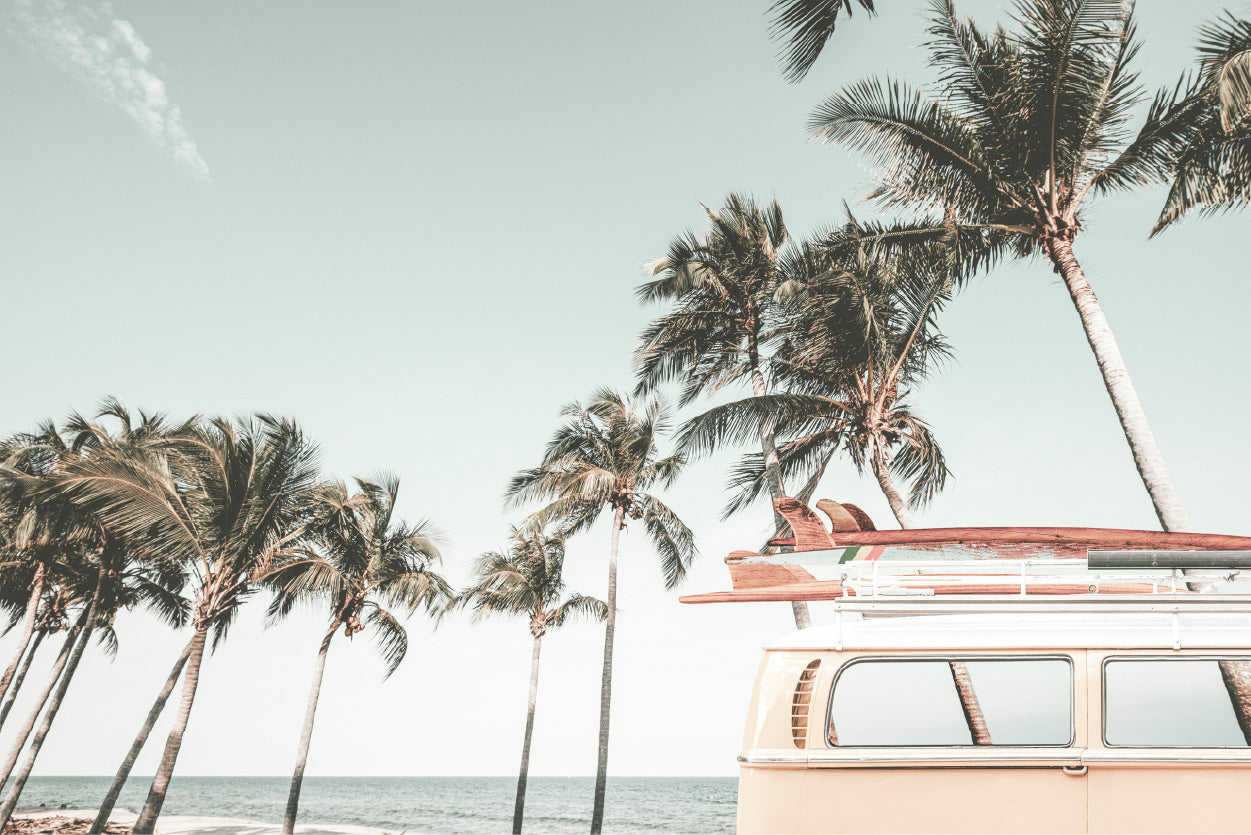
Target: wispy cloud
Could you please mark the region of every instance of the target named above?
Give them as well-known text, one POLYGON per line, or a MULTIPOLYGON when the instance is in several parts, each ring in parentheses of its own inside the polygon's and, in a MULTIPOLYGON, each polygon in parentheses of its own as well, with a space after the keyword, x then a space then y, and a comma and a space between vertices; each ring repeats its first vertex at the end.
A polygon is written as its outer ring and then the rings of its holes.
POLYGON ((182 121, 180 108, 170 99, 165 83, 155 74, 150 64, 151 50, 128 21, 119 18, 108 0, 82 0, 70 4, 62 0, 1 0, 9 8, 3 16, 5 27, 39 54, 76 79, 95 95, 125 111, 161 149, 172 156, 176 163, 194 178, 207 183, 211 181, 209 169, 182 121))

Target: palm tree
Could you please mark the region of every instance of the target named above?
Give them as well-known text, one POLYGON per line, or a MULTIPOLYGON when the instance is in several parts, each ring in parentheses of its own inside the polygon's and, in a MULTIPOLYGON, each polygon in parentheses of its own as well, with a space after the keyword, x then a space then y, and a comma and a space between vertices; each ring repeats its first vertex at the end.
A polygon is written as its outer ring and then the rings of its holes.
MULTIPOLYGON (((832 454, 842 451, 859 472, 872 472, 902 529, 915 527, 911 510, 927 502, 945 486, 949 474, 944 455, 930 429, 908 402, 910 387, 925 378, 937 360, 947 356, 948 348, 934 320, 950 293, 950 283, 940 265, 900 257, 874 258, 861 251, 847 264, 831 265, 815 279, 797 306, 794 330, 774 358, 788 391, 724 404, 689 421, 679 437, 679 448, 697 454, 746 436, 764 416, 774 422, 783 441, 779 449, 784 471, 797 474, 821 470, 832 454), (910 481, 910 496, 906 502, 895 483, 896 476, 910 481)), ((974 745, 991 745, 991 738, 965 663, 952 661, 949 665, 974 745)), ((763 492, 764 469, 758 457, 748 459, 736 472, 733 484, 741 489, 726 514, 739 510, 763 492)))
POLYGON ((326 660, 331 641, 341 626, 347 639, 370 626, 390 677, 407 652, 407 634, 392 610, 408 615, 423 607, 429 612, 442 608, 453 595, 445 580, 431 569, 442 560, 428 524, 407 525, 393 513, 400 482, 392 475, 374 481, 356 479, 358 492, 352 495, 342 481, 322 485, 314 499, 306 546, 291 561, 273 570, 263 581, 277 593, 269 608, 270 620, 287 616, 297 601, 311 599, 328 603, 329 626, 320 643, 283 824, 284 835, 293 834, 326 660))
POLYGON ((141 430, 110 439, 105 432, 89 440, 76 424, 82 420, 76 416, 70 422, 71 443, 49 422, 38 435, 22 437, 22 456, 10 456, 1 476, 11 497, 16 496, 29 508, 24 526, 31 547, 44 554, 43 575, 58 582, 39 623, 40 627, 58 629, 67 609, 76 602, 82 601, 82 616, 64 646, 46 686, 20 733, 6 762, 0 784, 7 780, 42 708, 44 715, 22 766, 14 776, 11 788, 0 808, 0 828, 11 816, 53 723, 91 637, 98 629, 107 652, 115 654, 117 645, 112 624, 119 610, 145 604, 177 627, 186 617, 185 606, 176 591, 182 580, 174 567, 148 566, 134 562, 123 542, 57 492, 56 485, 67 469, 107 441, 114 450, 139 449, 142 442, 160 434, 163 425, 160 418, 145 419, 141 430))
MULTIPOLYGON (((38 628, 38 616, 43 600, 47 570, 43 563, 32 563, 20 558, 6 563, 2 573, 3 595, 6 609, 14 605, 17 599, 28 598, 22 612, 21 623, 22 629, 14 655, 0 680, 0 696, 4 706, 0 708, 0 727, 2 727, 12 702, 16 697, 45 633, 38 628)), ((10 629, 17 624, 10 623, 10 629)))
MULTIPOLYGON (((105 651, 111 656, 116 654, 118 643, 112 625, 121 609, 133 609, 142 605, 172 628, 184 626, 188 616, 186 602, 177 591, 183 579, 176 566, 151 566, 134 561, 120 540, 105 535, 99 548, 93 552, 95 571, 84 571, 78 596, 86 600, 81 632, 57 681, 56 689, 47 700, 44 716, 32 741, 23 765, 13 777, 13 784, 0 809, 0 826, 7 822, 15 809, 87 646, 94 632, 98 632, 105 651)), ((37 705, 31 716, 32 723, 41 705, 37 705)))
MULTIPOLYGON (((790 240, 778 202, 760 208, 750 199, 731 193, 720 211, 705 208, 713 227, 702 237, 688 231, 671 242, 666 255, 648 262, 648 272, 659 277, 640 286, 636 294, 644 302, 673 301, 675 309, 651 323, 642 333, 635 357, 639 392, 650 391, 662 383, 677 379, 683 381, 682 405, 747 378, 755 397, 763 397, 773 388, 767 351, 783 332, 775 298, 787 288, 785 248, 790 240)), ((763 415, 756 425, 756 440, 760 445, 769 491, 774 500, 786 494, 777 453, 772 420, 763 415)), ((806 602, 792 602, 793 613, 798 629, 812 625, 806 602)), ((775 528, 779 536, 786 530, 786 520, 775 511, 775 528)))
MULTIPOLYGON (((0 808, 0 830, 7 826, 40 753, 44 742, 58 713, 72 679, 95 629, 100 625, 101 599, 114 565, 125 560, 125 552, 118 542, 105 540, 95 554, 96 569, 91 587, 91 592, 81 620, 81 631, 56 684, 56 688, 47 703, 44 715, 21 767, 13 777, 13 782, 0 808)), ((31 716, 32 720, 38 712, 38 705, 31 716)), ((5 771, 5 780, 9 775, 10 765, 5 771)), ((111 631, 106 619, 105 626, 111 631)))
MULTIPOLYGON (((942 451, 928 426, 909 403, 911 388, 931 373, 936 362, 949 356, 948 346, 936 325, 936 316, 950 296, 950 284, 941 266, 898 257, 875 258, 862 251, 847 263, 828 266, 795 302, 792 329, 774 359, 785 392, 744 399, 716 407, 690 420, 679 434, 679 449, 697 455, 748 437, 761 419, 768 419, 779 429, 781 470, 789 476, 808 477, 835 453, 843 452, 861 474, 867 470, 875 477, 901 527, 914 527, 911 510, 926 503, 945 486, 949 473, 942 451), (909 499, 905 500, 896 483, 898 477, 910 483, 909 499)), ((737 469, 731 483, 740 490, 725 511, 727 515, 743 508, 764 492, 766 480, 759 456, 752 456, 737 469)))
POLYGON ((811 136, 864 151, 879 168, 875 197, 886 205, 942 214, 899 229, 869 228, 854 224, 829 240, 833 247, 894 246, 940 241, 971 270, 1005 254, 1024 256, 1040 251, 1046 254, 1068 289, 1154 508, 1165 530, 1186 530, 1190 523, 1170 479, 1109 324, 1074 253, 1087 197, 1152 181, 1166 162, 1168 144, 1160 134, 1163 117, 1155 108, 1135 137, 1126 128, 1139 94, 1129 63, 1137 48, 1132 26, 1133 0, 1017 0, 1017 30, 983 32, 971 21, 958 20, 951 0, 935 0, 928 46, 939 86, 930 97, 903 84, 870 79, 826 99, 810 117, 811 136))
MULTIPOLYGON (((16 435, 0 444, 0 534, 10 558, 5 563, 5 608, 11 607, 15 601, 10 597, 27 596, 21 635, 14 655, 0 680, 0 695, 8 706, 15 699, 24 675, 17 679, 18 668, 34 637, 42 599, 58 563, 76 552, 79 542, 94 535, 95 531, 71 506, 42 494, 40 486, 55 470, 61 458, 70 452, 67 443, 51 421, 44 421, 35 432, 16 435)), ((0 727, 9 712, 0 708, 0 727)))
MULTIPOLYGON (((768 11, 774 15, 771 31, 774 38, 785 42, 780 57, 785 77, 792 82, 801 81, 807 74, 834 33, 841 13, 852 18, 855 6, 852 0, 774 0, 768 11)), ((875 0, 856 0, 861 8, 870 15, 876 14, 875 0)))
POLYGON ((1174 91, 1157 97, 1154 107, 1167 127, 1161 134, 1172 137, 1171 186, 1160 216, 1151 234, 1155 235, 1194 209, 1209 214, 1246 206, 1251 196, 1251 20, 1240 19, 1227 12, 1225 16, 1204 26, 1200 31, 1198 74, 1191 83, 1179 83, 1174 91))
POLYGON ((564 585, 562 574, 565 552, 563 536, 515 529, 508 550, 488 552, 479 558, 474 571, 476 584, 458 595, 455 606, 472 606, 477 618, 497 614, 528 617, 533 640, 530 683, 521 761, 514 811, 513 835, 522 833, 525 799, 538 684, 541 641, 548 630, 557 628, 582 615, 602 622, 607 616, 607 606, 600 600, 575 593, 562 600, 564 585))
POLYGON ((654 394, 642 403, 608 389, 600 389, 585 404, 573 403, 561 412, 566 421, 549 442, 540 465, 514 475, 505 492, 510 503, 549 501, 546 506, 532 514, 528 522, 538 530, 555 521, 571 534, 589 527, 607 508, 612 514, 604 656, 602 679, 597 773, 591 827, 593 835, 602 831, 609 736, 613 650, 615 634, 617 560, 620 534, 628 519, 640 521, 659 557, 666 588, 676 587, 697 554, 693 534, 669 507, 646 491, 658 484, 670 485, 680 473, 684 463, 683 455, 660 456, 657 437, 667 428, 668 412, 654 394))
MULTIPOLYGON (((5 607, 11 605, 12 595, 28 597, 21 621, 22 629, 13 658, 0 679, 0 698, 7 702, 10 691, 15 696, 29 666, 28 659, 32 659, 43 633, 37 633, 36 624, 46 579, 46 567, 42 562, 31 565, 24 561, 16 563, 7 563, 3 578, 5 607)), ((0 710, 0 728, 8 711, 0 710)))
MULTIPOLYGON (((187 648, 181 701, 156 774, 133 831, 145 835, 154 830, 178 756, 199 681, 202 660, 211 635, 214 646, 224 638, 244 599, 255 589, 254 579, 289 552, 303 531, 301 522, 317 477, 314 448, 292 422, 263 415, 237 426, 222 418, 196 422, 170 434, 144 455, 122 454, 108 448, 74 463, 58 481, 59 491, 92 514, 139 555, 182 565, 190 576, 192 637, 187 648)), ((141 747, 152 727, 146 722, 135 745, 141 747)), ((117 777, 123 782, 133 760, 127 759, 117 777)))
MULTIPOLYGON (((74 603, 80 604, 78 613, 53 664, 44 687, 36 697, 32 708, 25 721, 18 729, 13 744, 0 769, 0 786, 4 785, 10 778, 32 733, 47 735, 45 730, 35 731, 40 715, 50 703, 59 703, 84 651, 87 641, 79 638, 84 636, 88 638, 96 622, 95 605, 98 600, 98 574, 84 570, 88 568, 85 560, 80 567, 82 582, 77 592, 72 593, 74 603), (89 589, 88 602, 81 595, 82 585, 89 589)), ((8 821, 6 816, 0 823, 0 829, 8 821)))

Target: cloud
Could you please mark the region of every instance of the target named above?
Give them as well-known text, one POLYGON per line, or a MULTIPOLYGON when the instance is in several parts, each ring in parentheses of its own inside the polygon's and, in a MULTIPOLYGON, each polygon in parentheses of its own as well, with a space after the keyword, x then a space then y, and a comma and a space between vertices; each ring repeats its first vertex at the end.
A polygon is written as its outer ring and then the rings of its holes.
POLYGON ((3 23, 17 38, 81 83, 93 94, 125 111, 153 141, 193 178, 206 183, 211 182, 209 169, 184 125, 179 107, 171 101, 166 86, 150 66, 151 50, 128 21, 118 18, 108 0, 82 0, 73 4, 60 0, 10 0, 8 13, 3 16, 3 23))

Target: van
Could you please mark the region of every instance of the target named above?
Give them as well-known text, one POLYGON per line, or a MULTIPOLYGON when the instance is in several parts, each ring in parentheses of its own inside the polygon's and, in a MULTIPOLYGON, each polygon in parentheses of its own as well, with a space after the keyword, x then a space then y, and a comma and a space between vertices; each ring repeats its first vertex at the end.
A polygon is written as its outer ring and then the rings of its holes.
POLYGON ((737 552, 728 558, 735 590, 683 598, 684 602, 832 600, 833 622, 800 630, 766 646, 750 699, 739 761, 738 832, 751 833, 1251 833, 1251 637, 1251 597, 1226 583, 1251 562, 1251 539, 1212 535, 1078 529, 1000 528, 825 532, 830 542, 795 541, 795 553, 771 555, 737 552), (1209 572, 1201 581, 1186 572, 1199 567, 1209 572))

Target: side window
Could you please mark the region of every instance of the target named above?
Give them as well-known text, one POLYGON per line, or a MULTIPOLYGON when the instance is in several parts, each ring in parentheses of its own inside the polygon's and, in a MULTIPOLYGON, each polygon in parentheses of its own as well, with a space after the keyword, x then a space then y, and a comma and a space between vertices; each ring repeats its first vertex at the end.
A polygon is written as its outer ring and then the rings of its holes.
POLYGON ((1239 725, 1237 704, 1246 703, 1246 712, 1251 716, 1251 659, 1178 659, 1112 659, 1105 662, 1103 670, 1104 712, 1104 743, 1109 746, 1186 747, 1248 747, 1248 742, 1239 725))
POLYGON ((988 745, 1011 746, 1065 746, 1073 743, 1072 662, 1063 658, 1013 659, 970 658, 935 660, 875 659, 853 662, 838 674, 831 699, 828 735, 831 746, 894 746, 907 747, 988 745))

